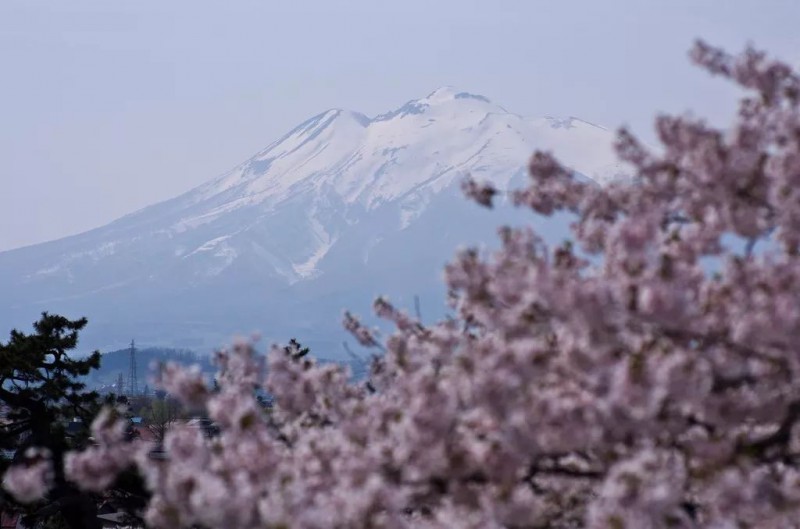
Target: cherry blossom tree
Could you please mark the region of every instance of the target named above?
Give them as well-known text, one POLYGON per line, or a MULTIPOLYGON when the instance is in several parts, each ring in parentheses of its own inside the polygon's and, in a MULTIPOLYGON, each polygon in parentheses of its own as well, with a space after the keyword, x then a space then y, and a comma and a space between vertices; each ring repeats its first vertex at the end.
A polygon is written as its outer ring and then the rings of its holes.
MULTIPOLYGON (((120 442, 124 433, 108 412, 94 424, 95 447, 66 456, 67 474, 84 489, 102 490, 120 469, 136 464, 153 494, 145 516, 150 527, 316 528, 609 528, 800 528, 800 79, 789 67, 752 49, 734 57, 700 42, 690 53, 697 64, 742 86, 747 91, 733 125, 724 132, 690 117, 660 117, 655 121, 662 148, 651 151, 623 129, 616 148, 635 178, 600 187, 578 179, 546 152, 532 155, 528 187, 510 193, 514 203, 546 216, 563 210, 574 214, 573 241, 551 249, 529 228, 501 228, 501 249, 488 256, 471 249, 460 253, 444 271, 456 317, 428 327, 383 299, 375 301, 376 314, 395 323, 395 333, 383 341, 348 313, 344 324, 363 345, 379 348, 368 385, 351 383, 345 370, 276 346, 268 355, 265 377, 253 348, 245 342, 219 354, 219 391, 212 392, 199 371, 167 365, 160 384, 189 407, 202 408, 220 425, 221 434, 209 440, 194 429, 176 425, 165 437, 166 461, 149 459, 148 448, 120 442), (253 397, 253 386, 263 386, 276 401, 266 412, 253 397)), ((9 473, 6 487, 28 498, 36 494, 40 465, 30 473, 9 473)), ((491 184, 467 181, 465 192, 489 208, 498 192, 491 184)))

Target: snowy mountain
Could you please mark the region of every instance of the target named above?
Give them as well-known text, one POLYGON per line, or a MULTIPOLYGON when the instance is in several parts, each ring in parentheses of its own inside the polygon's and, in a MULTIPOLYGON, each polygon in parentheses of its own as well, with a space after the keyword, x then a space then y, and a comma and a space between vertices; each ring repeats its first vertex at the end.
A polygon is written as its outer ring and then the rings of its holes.
POLYGON ((286 340, 293 335, 319 345, 337 347, 339 317, 344 306, 365 311, 375 294, 387 293, 407 304, 414 293, 423 297, 433 318, 444 314, 439 270, 460 244, 493 240, 495 227, 512 216, 490 215, 464 200, 458 186, 467 173, 505 187, 525 177, 524 166, 534 149, 550 150, 574 170, 602 184, 623 173, 611 149, 613 133, 576 118, 525 118, 509 112, 486 98, 446 87, 372 119, 356 112, 333 109, 309 119, 236 168, 176 198, 143 209, 95 230, 57 241, 0 253, 0 321, 27 327, 43 309, 91 319, 83 346, 113 347, 136 337, 138 342, 156 345, 209 348, 225 343, 233 333, 260 330, 269 338, 286 340))

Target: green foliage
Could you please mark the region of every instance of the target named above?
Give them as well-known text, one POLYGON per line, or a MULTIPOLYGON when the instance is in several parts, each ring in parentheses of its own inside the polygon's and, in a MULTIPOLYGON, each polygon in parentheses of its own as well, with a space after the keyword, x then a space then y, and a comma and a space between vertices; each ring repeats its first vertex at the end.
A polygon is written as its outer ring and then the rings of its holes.
POLYGON ((34 324, 35 333, 29 335, 16 330, 11 331, 10 339, 6 344, 0 343, 0 402, 9 408, 9 424, 5 425, 0 442, 4 448, 14 448, 18 439, 25 438, 27 445, 43 446, 64 441, 59 448, 67 448, 65 428, 67 420, 77 418, 88 425, 98 409, 98 394, 88 390, 80 379, 99 366, 100 353, 96 351, 85 359, 76 359, 69 356, 68 352, 77 346, 79 331, 84 328, 87 322, 85 318, 73 321, 61 316, 43 313, 41 319, 34 324))
POLYGON ((294 338, 292 338, 287 346, 284 347, 284 351, 295 360, 299 360, 303 358, 309 354, 310 350, 308 347, 304 347, 301 343, 294 338))
MULTIPOLYGON (((40 319, 33 324, 34 333, 26 334, 18 330, 12 330, 7 344, 0 342, 0 403, 8 409, 7 422, 0 427, 0 447, 16 451, 14 463, 19 462, 29 447, 47 448, 52 453, 54 472, 52 489, 46 501, 24 508, 14 503, 10 496, 2 496, 1 503, 28 514, 28 523, 35 521, 49 527, 63 527, 87 529, 100 528, 96 508, 101 498, 79 490, 64 477, 63 455, 69 450, 85 447, 89 440, 88 427, 99 410, 102 403, 97 393, 87 390, 83 380, 100 365, 101 354, 97 351, 84 358, 75 358, 68 354, 76 348, 80 331, 87 325, 87 319, 71 320, 62 316, 43 313, 40 319), (80 428, 66 428, 75 419, 80 428)), ((125 490, 117 490, 114 494, 127 500, 129 507, 136 508, 147 500, 138 474, 122 476, 120 482, 125 484, 125 490)), ((0 462, 0 472, 4 472, 10 462, 0 462)))

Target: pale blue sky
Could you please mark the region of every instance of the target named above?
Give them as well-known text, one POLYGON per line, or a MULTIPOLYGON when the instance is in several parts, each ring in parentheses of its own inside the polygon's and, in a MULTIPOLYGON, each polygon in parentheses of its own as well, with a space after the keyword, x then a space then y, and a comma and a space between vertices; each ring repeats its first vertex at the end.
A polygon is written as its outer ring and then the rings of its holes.
POLYGON ((447 84, 484 95, 516 113, 532 115, 572 115, 610 127, 628 124, 649 140, 651 119, 657 111, 692 111, 723 124, 731 114, 736 91, 691 67, 685 53, 697 35, 737 51, 750 41, 791 62, 800 63, 800 3, 796 0, 631 0, 537 1, 407 0, 391 3, 380 0, 93 0, 1 0, 0 13, 0 250, 60 237, 95 227, 146 205, 176 195, 234 166, 304 119, 330 107, 342 107, 375 115, 447 84))

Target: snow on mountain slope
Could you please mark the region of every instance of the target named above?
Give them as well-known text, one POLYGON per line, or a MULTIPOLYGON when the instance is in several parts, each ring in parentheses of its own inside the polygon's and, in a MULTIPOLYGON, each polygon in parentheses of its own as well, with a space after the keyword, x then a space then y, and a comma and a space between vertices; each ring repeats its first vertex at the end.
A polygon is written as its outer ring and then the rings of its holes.
POLYGON ((484 97, 444 87, 373 119, 347 110, 329 110, 310 119, 229 172, 175 198, 130 214, 108 225, 77 236, 0 254, 0 290, 8 294, 0 315, 19 325, 31 322, 35 310, 78 310, 91 317, 105 318, 113 328, 121 320, 129 320, 133 329, 151 317, 177 325, 190 320, 209 327, 227 317, 231 322, 242 318, 245 310, 256 310, 279 292, 304 292, 313 299, 314 292, 363 289, 390 280, 385 271, 399 261, 412 268, 438 267, 457 243, 468 242, 471 213, 460 209, 459 183, 467 174, 494 181, 501 189, 520 176, 531 153, 538 149, 553 151, 566 165, 602 184, 622 174, 612 150, 613 133, 576 118, 527 118, 512 114, 484 97), (403 261, 402 254, 415 255, 423 245, 435 247, 422 259, 403 261))
MULTIPOLYGON (((398 226, 406 228, 425 206, 431 195, 438 193, 469 174, 479 178, 490 178, 500 187, 506 186, 514 173, 536 149, 550 150, 579 172, 602 183, 614 178, 621 172, 610 147, 611 136, 607 130, 574 118, 524 118, 508 112, 485 98, 444 87, 419 100, 412 101, 394 111, 369 119, 362 114, 341 110, 329 110, 310 119, 238 167, 181 197, 187 205, 178 219, 163 228, 174 234, 196 229, 240 209, 257 206, 263 211, 275 211, 284 203, 299 196, 335 196, 347 208, 357 206, 369 211, 383 204, 398 201, 404 203, 398 226)), ((313 205, 308 221, 313 245, 293 258, 285 274, 292 281, 315 275, 317 265, 336 237, 336 233, 329 233, 314 214, 318 207, 313 205)))
POLYGON ((578 171, 601 182, 613 178, 619 169, 609 147, 610 135, 605 129, 574 118, 524 118, 508 112, 484 98, 443 86, 423 99, 410 102, 398 109, 370 120, 361 114, 342 110, 330 110, 309 120, 231 172, 200 187, 193 194, 200 200, 235 190, 237 197, 225 205, 232 207, 255 203, 281 201, 304 183, 318 189, 328 183, 348 203, 360 202, 370 208, 376 204, 397 199, 420 185, 439 190, 470 169, 479 172, 490 169, 493 162, 519 165, 535 149, 552 150, 578 171))

